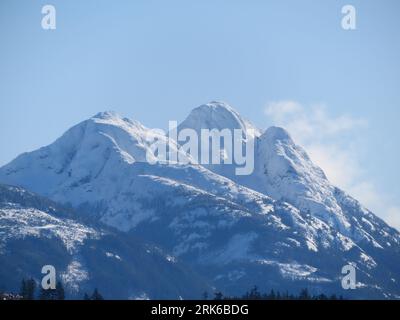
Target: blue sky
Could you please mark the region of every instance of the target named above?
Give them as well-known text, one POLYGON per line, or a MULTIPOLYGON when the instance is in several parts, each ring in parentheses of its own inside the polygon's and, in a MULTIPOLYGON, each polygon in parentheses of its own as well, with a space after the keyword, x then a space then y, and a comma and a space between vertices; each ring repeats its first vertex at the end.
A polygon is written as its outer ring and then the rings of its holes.
POLYGON ((166 128, 169 119, 183 120, 191 109, 210 100, 224 100, 236 108, 239 112, 262 128, 275 123, 295 128, 297 124, 293 119, 302 119, 312 130, 296 139, 304 145, 328 173, 329 177, 392 223, 400 227, 400 197, 398 161, 400 154, 398 118, 400 114, 400 40, 400 2, 393 0, 344 1, 336 0, 316 1, 312 0, 246 1, 242 0, 164 1, 113 1, 89 0, 39 1, 1 0, 0 8, 0 166, 6 163, 22 152, 32 150, 51 142, 71 126, 99 111, 113 109, 150 127, 166 128), (55 5, 57 12, 57 30, 47 32, 41 28, 41 7, 46 4, 55 5), (351 3, 357 10, 357 31, 344 31, 341 27, 341 7, 351 3), (295 114, 285 114, 273 107, 296 105, 295 114), (326 130, 328 122, 338 124, 333 130, 326 130), (323 115, 316 119, 315 112, 323 115))

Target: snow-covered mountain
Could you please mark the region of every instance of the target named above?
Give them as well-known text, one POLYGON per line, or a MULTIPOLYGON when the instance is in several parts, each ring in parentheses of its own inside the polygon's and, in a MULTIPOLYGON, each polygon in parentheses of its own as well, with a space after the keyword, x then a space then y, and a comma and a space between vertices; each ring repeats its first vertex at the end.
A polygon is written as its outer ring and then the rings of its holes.
MULTIPOLYGON (((23 154, 0 170, 0 182, 24 187, 60 203, 69 204, 84 215, 113 227, 127 235, 133 235, 145 243, 155 244, 175 259, 183 262, 217 288, 228 293, 242 293, 255 284, 262 288, 297 290, 306 286, 313 290, 355 297, 400 297, 400 234, 328 181, 321 169, 314 165, 302 148, 296 145, 284 129, 273 127, 263 132, 242 117, 226 103, 212 102, 193 110, 178 129, 241 129, 252 134, 250 138, 255 140, 255 170, 250 176, 238 176, 234 174, 235 164, 210 165, 150 164, 146 161, 146 152, 149 148, 148 135, 154 133, 136 121, 132 121, 109 112, 99 114, 75 126, 52 144, 33 152, 23 154), (356 265, 358 286, 356 290, 341 292, 341 268, 348 263, 356 265)), ((173 149, 179 146, 173 141, 173 149)), ((158 139, 169 139, 160 135, 158 139)))

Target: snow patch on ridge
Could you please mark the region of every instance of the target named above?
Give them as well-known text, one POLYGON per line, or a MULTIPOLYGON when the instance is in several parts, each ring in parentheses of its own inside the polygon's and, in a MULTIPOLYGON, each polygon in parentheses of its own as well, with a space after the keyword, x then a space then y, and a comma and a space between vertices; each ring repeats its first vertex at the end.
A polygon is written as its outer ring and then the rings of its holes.
POLYGON ((0 209, 0 246, 3 247, 9 239, 15 239, 29 237, 37 237, 58 238, 62 240, 68 252, 73 253, 77 251, 78 247, 82 245, 85 239, 89 237, 97 237, 98 233, 93 229, 82 225, 72 220, 64 219, 66 220, 59 219, 54 217, 49 214, 39 210, 30 208, 20 208, 14 206, 0 209))
POLYGON ((89 280, 89 275, 88 271, 84 268, 82 264, 78 259, 74 259, 68 266, 66 271, 61 274, 61 278, 66 285, 72 290, 76 292, 78 292, 80 288, 80 284, 85 281, 89 280))

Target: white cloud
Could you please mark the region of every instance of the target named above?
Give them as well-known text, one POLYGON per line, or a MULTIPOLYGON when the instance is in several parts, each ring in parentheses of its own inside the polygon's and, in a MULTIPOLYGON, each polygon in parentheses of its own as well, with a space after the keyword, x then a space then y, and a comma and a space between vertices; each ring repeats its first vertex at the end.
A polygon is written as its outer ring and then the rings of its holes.
POLYGON ((288 130, 293 137, 295 141, 304 147, 310 155, 314 162, 323 168, 330 180, 335 184, 343 188, 348 188, 352 187, 355 181, 359 179, 362 174, 357 156, 354 142, 359 138, 354 135, 354 130, 367 126, 367 122, 363 119, 356 119, 346 115, 342 115, 335 117, 330 116, 327 112, 326 107, 322 105, 315 105, 307 108, 294 101, 281 101, 268 104, 265 110, 267 115, 275 125, 281 126, 288 130))
POLYGON ((336 185, 346 189, 351 189, 354 183, 362 174, 360 167, 357 160, 349 150, 345 150, 344 147, 336 145, 332 143, 324 145, 323 142, 314 143, 310 142, 304 145, 300 140, 299 144, 305 147, 313 162, 320 166, 325 172, 330 181, 336 185))
POLYGON ((390 222, 391 226, 396 227, 399 231, 400 229, 400 207, 394 206, 393 207, 389 207, 387 213, 386 220, 390 222))
POLYGON ((390 204, 390 199, 379 191, 363 169, 360 161, 361 153, 357 143, 362 137, 362 130, 368 126, 367 120, 352 117, 348 115, 331 116, 324 105, 317 105, 306 107, 295 101, 279 101, 269 103, 265 109, 265 113, 274 125, 281 126, 288 130, 296 142, 304 147, 314 162, 324 170, 329 180, 334 184, 345 190, 368 208, 376 213, 400 230, 400 207, 390 204))
POLYGON ((341 115, 337 117, 332 117, 328 114, 325 105, 316 105, 306 108, 297 102, 291 101, 281 101, 279 102, 273 102, 268 104, 265 110, 266 114, 271 117, 273 121, 279 125, 283 125, 298 139, 302 140, 306 143, 310 140, 314 141, 318 139, 320 140, 339 135, 352 130, 358 127, 364 127, 367 125, 367 121, 363 119, 357 119, 353 118, 348 115, 341 115))

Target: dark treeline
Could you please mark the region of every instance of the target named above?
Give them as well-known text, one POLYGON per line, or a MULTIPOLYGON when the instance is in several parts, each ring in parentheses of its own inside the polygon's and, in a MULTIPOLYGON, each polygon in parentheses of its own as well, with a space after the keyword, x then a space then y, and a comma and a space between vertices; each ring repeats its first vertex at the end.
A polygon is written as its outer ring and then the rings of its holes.
MULTIPOLYGON (((301 290, 299 294, 295 295, 291 294, 287 291, 283 292, 272 290, 268 293, 261 293, 256 285, 252 289, 241 296, 226 296, 221 292, 215 292, 213 299, 216 300, 343 300, 343 296, 321 294, 315 295, 311 294, 306 288, 301 290)), ((208 294, 204 292, 203 299, 208 300, 208 294)))
POLYGON ((36 291, 37 286, 35 280, 31 278, 31 279, 22 279, 19 295, 21 300, 36 300, 34 299, 42 300, 65 300, 65 291, 61 282, 57 282, 55 289, 46 289, 40 288, 37 294, 36 291))
MULTIPOLYGON (((46 290, 42 288, 37 289, 37 285, 35 280, 31 278, 31 279, 22 279, 19 295, 9 294, 5 295, 11 299, 28 300, 66 300, 65 291, 61 281, 57 282, 55 289, 48 289, 46 290)), ((91 295, 85 293, 82 300, 105 300, 96 287, 91 295)))
POLYGON ((98 289, 96 288, 92 294, 92 295, 89 296, 86 292, 84 295, 83 300, 104 300, 103 296, 99 293, 98 289))
MULTIPOLYGON (((340 295, 338 296, 334 294, 330 295, 321 294, 315 295, 310 293, 308 289, 303 289, 297 294, 292 294, 287 291, 283 292, 272 290, 266 293, 260 292, 257 286, 254 286, 251 290, 240 296, 233 296, 225 295, 219 291, 215 292, 213 297, 209 297, 208 293, 204 292, 202 299, 207 300, 211 299, 216 300, 343 300, 344 298, 340 295)), ((3 294, 5 299, 32 300, 66 300, 65 291, 61 281, 57 282, 56 289, 51 289, 45 290, 42 288, 37 289, 37 285, 34 279, 22 279, 19 295, 11 294, 3 294)), ((85 293, 82 300, 104 300, 102 295, 96 287, 91 295, 85 293)))

